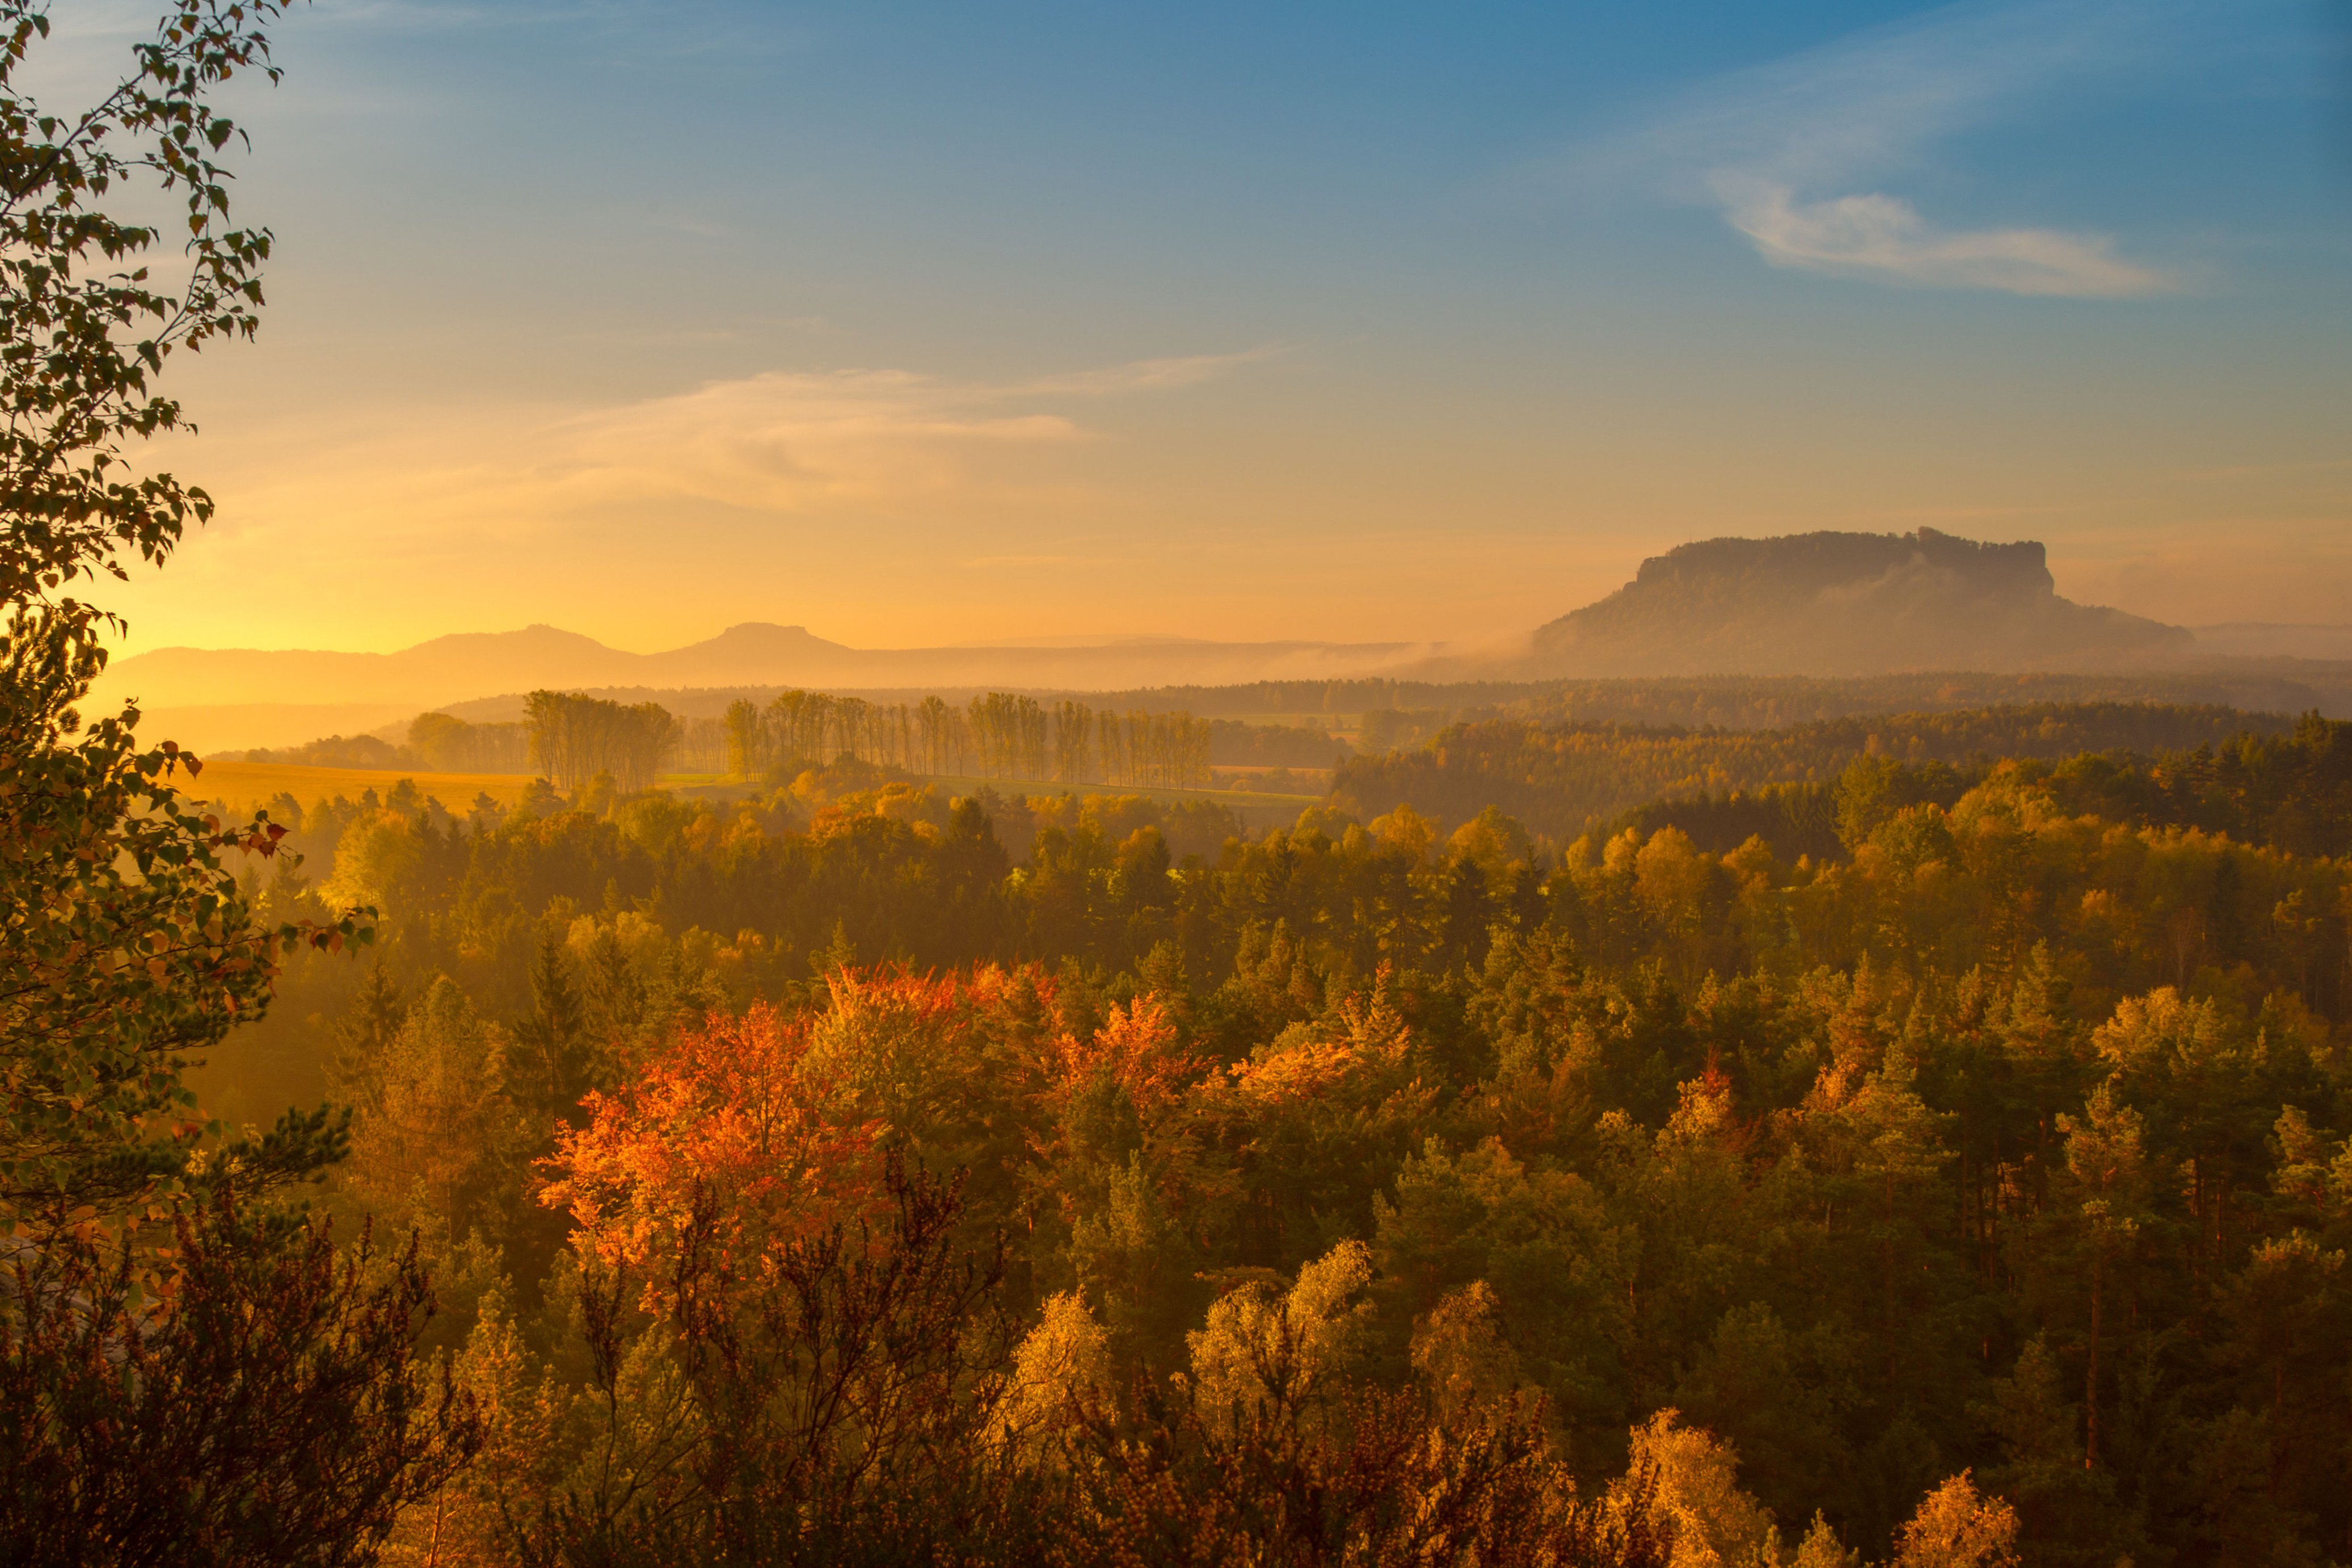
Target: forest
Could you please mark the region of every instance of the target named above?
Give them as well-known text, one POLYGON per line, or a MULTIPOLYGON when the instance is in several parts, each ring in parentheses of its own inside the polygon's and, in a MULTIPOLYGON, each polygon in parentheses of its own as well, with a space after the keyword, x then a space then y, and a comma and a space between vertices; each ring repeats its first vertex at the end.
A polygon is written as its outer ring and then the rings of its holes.
MULTIPOLYGON (((259 1124, 284 1104, 353 1106, 352 1142, 316 1203, 415 1236, 442 1307, 420 1342, 498 1418, 478 1460, 394 1529, 394 1559, 425 1529, 490 1561, 664 1556, 784 1506, 769 1474, 719 1478, 684 1411, 808 1397, 801 1362, 681 1363, 705 1331, 778 1359, 815 1354, 756 1292, 720 1310, 680 1269, 772 1281, 816 1225, 916 1224, 917 1179, 959 1184, 944 1227, 987 1285, 956 1321, 999 1325, 991 1369, 999 1403, 933 1412, 961 1435, 1061 1400, 1107 1424, 1013 1479, 957 1476, 979 1511, 923 1549, 969 1560, 1083 1552, 1022 1540, 988 1488, 1055 1486, 1067 1521, 1156 1531, 1144 1561, 1267 1528, 1224 1469, 1288 1454, 1293 1485, 1332 1486, 1376 1417, 1530 1445, 1584 1489, 1507 1508, 1563 1539, 1622 1531, 1576 1561, 1716 1561, 2326 1562, 2347 1537, 2333 1461, 2352 1428, 2343 1382, 2346 1075, 2336 1047, 2351 997, 2342 829, 2352 725, 2315 720, 2189 758, 2005 759, 1979 775, 1864 756, 1822 791, 1829 847, 1801 855, 1762 835, 1711 850, 1670 820, 1553 843, 1491 806, 1459 819, 1311 806, 1294 826, 1251 837, 1213 808, 1107 793, 956 797, 846 755, 736 803, 643 795, 589 815, 559 799, 455 816, 406 782, 383 802, 275 805, 292 859, 247 889, 264 921, 317 922, 349 902, 380 911, 365 960, 311 951, 287 963, 274 1006, 193 1079, 209 1103, 259 1124), (2011 1544, 1954 1558, 1916 1543, 1946 1510, 2011 1544), (786 1130, 808 1189, 763 1186, 766 1153, 786 1130), (1114 1471, 1148 1451, 1182 1473, 1114 1471)), ((1363 1500, 1318 1528, 1404 1531, 1363 1500)), ((1463 1481, 1413 1469, 1381 1480, 1441 1494, 1463 1481)), ((902 1508, 878 1482, 855 1532, 902 1508)))
POLYGON ((956 706, 788 691, 712 716, 550 690, 509 730, 427 714, 411 752, 533 771, 517 802, 436 800, 431 770, 240 817, 209 803, 203 764, 126 709, 83 712, 114 626, 78 594, 172 553, 212 498, 123 456, 182 418, 154 378, 255 330, 270 236, 231 225, 223 82, 270 72, 271 0, 177 0, 124 84, 79 118, 37 111, 16 72, 48 36, 46 12, 0 0, 0 362, 12 404, 0 460, 0 1557, 20 1564, 1608 1564, 1633 1568, 2095 1568, 2352 1562, 2352 721, 2095 698, 1811 717, 1769 728, 1489 716, 1339 762, 1332 789, 1282 826, 1251 829, 1200 783, 1223 723, 1285 707, 983 692, 956 706), (174 286, 125 265, 161 232, 109 211, 127 189, 176 204, 195 266, 174 286), (729 789, 664 788, 679 754, 715 755, 729 789))

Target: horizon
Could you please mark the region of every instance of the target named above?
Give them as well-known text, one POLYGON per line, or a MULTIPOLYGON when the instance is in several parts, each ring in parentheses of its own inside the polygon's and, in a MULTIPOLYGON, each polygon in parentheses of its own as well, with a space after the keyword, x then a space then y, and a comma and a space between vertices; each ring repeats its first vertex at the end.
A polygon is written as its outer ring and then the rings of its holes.
POLYGON ((2108 694, 2145 701, 2178 700, 2188 690, 2244 709, 2342 711, 2352 694, 2352 626, 2223 625, 2197 631, 2074 603, 2052 593, 2037 541, 1993 546, 1925 529, 1910 535, 1808 534, 1760 542, 1719 540, 1672 552, 1680 569, 1649 573, 1542 626, 1497 634, 1475 647, 1411 642, 1234 641, 1125 633, 876 647, 831 639, 802 625, 743 621, 667 647, 629 649, 552 623, 443 635, 395 650, 161 647, 110 665, 94 697, 137 703, 181 742, 210 752, 281 747, 352 730, 392 739, 436 710, 476 721, 531 691, 636 692, 694 705, 714 693, 819 692, 1076 693, 1183 689, 1232 694, 1263 682, 1320 689, 1328 710, 1342 683, 1388 680, 1447 691, 1486 681, 1510 685, 1786 677, 1828 684, 1932 670, 2108 676, 2108 694))
MULTIPOLYGON (((803 623, 756 619, 733 622, 680 643, 633 647, 549 621, 442 632, 389 648, 278 647, 177 644, 138 649, 126 657, 180 652, 394 654, 415 651, 431 644, 467 638, 514 637, 538 631, 586 639, 607 650, 644 657, 698 647, 742 631, 767 630, 802 633, 814 640, 855 652, 1084 650, 1131 647, 1280 646, 1406 647, 1444 651, 1454 645, 1404 638, 1356 637, 1346 641, 1276 637, 1259 638, 1212 638, 1174 632, 1095 631, 1039 634, 1031 637, 986 637, 950 643, 858 644, 830 636, 803 623)), ((2193 633, 2352 631, 2352 618, 2333 621, 2234 620, 2201 623, 2160 623, 2193 633)), ((1513 647, 1538 626, 1493 635, 1465 652, 1497 652, 1513 647)), ((1608 594, 1551 618, 1556 621, 1612 596, 1608 594)), ((2039 544, 2038 541, 2000 542, 2039 544)))
MULTIPOLYGON (((2060 594, 2175 624, 2334 624, 2352 595, 2352 458, 2331 410, 2352 401, 2352 324, 2342 312, 2352 170, 2340 16, 2300 4, 2055 0, 1748 14, 1727 7, 1349 16, 1192 11, 1182 23, 1040 5, 975 16, 917 5, 841 15, 710 0, 639 12, 324 0, 280 29, 281 89, 236 83, 241 207, 278 231, 265 330, 180 372, 201 437, 160 442, 153 456, 221 500, 174 564, 94 595, 131 622, 124 654, 173 645, 393 650, 449 634, 546 620, 624 649, 674 647, 735 621, 801 622, 854 647, 957 646, 1080 635, 1128 616, 1213 640, 1465 642, 1542 624, 1626 582, 1642 558, 1699 537, 1918 527, 2045 540, 2060 594)), ((110 68, 144 17, 100 9, 59 17, 63 77, 110 68)))
MULTIPOLYGON (((1349 644, 1327 643, 1318 639, 1210 639, 1173 634, 1140 634, 1112 632, 1049 634, 1032 639, 992 639, 957 643, 872 646, 845 643, 802 625, 754 621, 735 623, 685 643, 645 647, 626 647, 572 628, 543 623, 437 634, 394 648, 267 647, 232 645, 210 647, 189 644, 168 645, 121 656, 118 661, 152 653, 181 652, 397 654, 460 637, 501 637, 544 630, 587 638, 610 651, 642 656, 677 651, 748 628, 803 631, 815 639, 856 652, 914 652, 937 650, 1087 650, 1121 647, 1226 646, 1263 646, 1297 641, 1317 646, 1392 646, 1444 647, 1445 644, 1412 643, 1403 639, 1359 639, 1349 644)), ((2180 626, 2192 633, 2242 630, 2331 632, 2352 630, 2352 620, 2328 622, 2230 621, 2180 626)))

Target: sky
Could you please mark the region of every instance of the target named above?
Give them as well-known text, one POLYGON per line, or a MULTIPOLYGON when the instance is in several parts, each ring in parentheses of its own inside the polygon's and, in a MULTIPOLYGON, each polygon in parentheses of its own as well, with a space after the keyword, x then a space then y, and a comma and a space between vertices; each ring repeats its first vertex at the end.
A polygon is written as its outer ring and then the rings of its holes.
MULTIPOLYGON (((646 651, 761 619, 867 647, 1102 634, 1480 643, 1525 630, 1609 592, 1646 557, 1688 539, 1842 529, 2046 541, 2061 593, 2178 622, 2352 620, 2352 0, 2003 0, 1948 5, 1123 4, 315 0, 278 26, 279 86, 239 86, 238 216, 278 235, 260 337, 171 368, 199 431, 148 456, 219 499, 219 516, 169 564, 93 595, 129 618, 126 645, 391 649, 442 634, 550 623, 646 651)), ((59 39, 28 79, 64 103, 126 52, 152 0, 58 0, 59 39)))

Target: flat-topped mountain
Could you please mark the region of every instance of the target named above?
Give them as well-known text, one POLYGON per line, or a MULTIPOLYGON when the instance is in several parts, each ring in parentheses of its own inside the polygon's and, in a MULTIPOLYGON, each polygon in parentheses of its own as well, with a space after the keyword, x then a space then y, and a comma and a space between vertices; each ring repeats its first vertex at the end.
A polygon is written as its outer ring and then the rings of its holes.
POLYGON ((2057 595, 2042 542, 1981 543, 1924 528, 1912 534, 1821 532, 1767 539, 1722 538, 1689 543, 1644 562, 1632 584, 1536 631, 1530 663, 1544 675, 1631 676, 1725 674, 1843 676, 1925 669, 2010 670, 2097 669, 2163 660, 2190 652, 2195 639, 2188 630, 2105 607, 2080 605, 2057 595))

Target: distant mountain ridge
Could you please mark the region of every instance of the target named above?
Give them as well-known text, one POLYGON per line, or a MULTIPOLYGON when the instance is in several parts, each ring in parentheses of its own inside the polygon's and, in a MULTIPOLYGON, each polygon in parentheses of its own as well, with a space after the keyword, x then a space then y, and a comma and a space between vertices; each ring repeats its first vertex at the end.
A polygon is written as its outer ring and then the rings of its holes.
POLYGON ((2194 653, 2197 639, 2185 629, 2109 608, 2080 605, 2057 595, 2042 542, 1983 543, 1923 528, 1909 535, 1822 531, 1767 539, 1720 538, 1685 544, 1643 563, 1633 583, 1537 630, 1529 656, 1530 673, 1545 676, 1790 675, 1835 677, 1931 669, 2007 671, 2113 668, 2170 661, 2194 653))
POLYGON ((1040 637, 1029 643, 890 649, 855 649, 795 626, 747 622, 686 647, 639 655, 543 623, 508 632, 448 635, 392 653, 165 648, 119 660, 101 680, 93 706, 135 698, 149 713, 152 731, 209 749, 298 744, 323 734, 396 729, 417 711, 457 709, 476 719, 512 716, 525 692, 543 687, 666 700, 798 686, 865 692, 1024 689, 1043 692, 1095 692, 1380 678, 1427 683, 1711 677, 1837 679, 1940 673, 2141 676, 2200 671, 2280 691, 2311 687, 2332 711, 2352 665, 2310 661, 2352 648, 2352 626, 2243 626, 2188 629, 2058 596, 2041 542, 1983 543, 1923 528, 1906 535, 1827 531, 1764 539, 1721 538, 1687 543, 1644 562, 1631 584, 1538 629, 1515 647, 1454 648, 1405 642, 1208 642, 1171 634, 1040 637))
POLYGON ((684 647, 646 654, 614 649, 593 638, 541 624, 509 633, 456 633, 391 653, 167 647, 123 658, 109 668, 99 689, 101 701, 133 697, 152 710, 264 704, 384 704, 416 710, 541 688, 779 686, 893 687, 925 684, 1106 689, 1176 682, 1223 683, 1273 678, 1318 679, 1381 672, 1406 665, 1430 653, 1427 644, 1290 642, 1237 643, 1126 638, 1100 645, 859 649, 818 637, 803 626, 746 622, 684 647))

